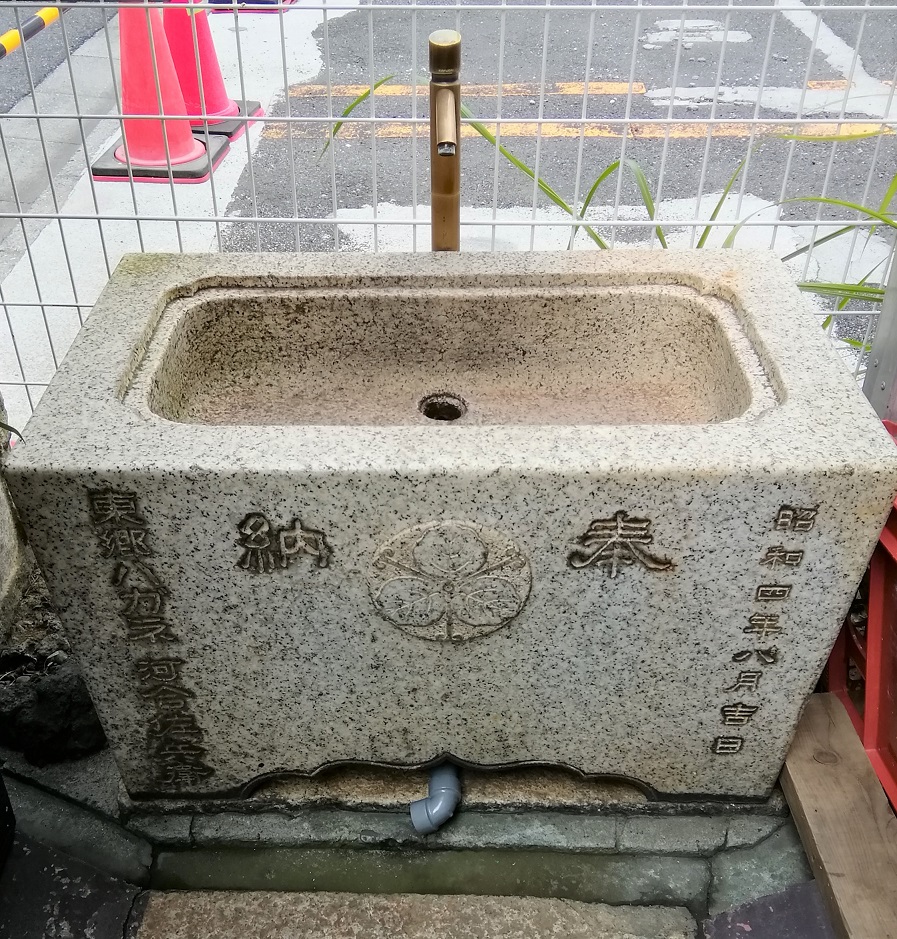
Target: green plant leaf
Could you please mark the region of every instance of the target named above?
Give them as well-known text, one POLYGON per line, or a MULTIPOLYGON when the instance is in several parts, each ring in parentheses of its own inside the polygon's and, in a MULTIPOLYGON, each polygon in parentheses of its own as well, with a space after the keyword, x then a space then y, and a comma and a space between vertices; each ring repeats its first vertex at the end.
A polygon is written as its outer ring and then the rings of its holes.
MULTIPOLYGON (((393 74, 381 78, 374 82, 373 87, 367 89, 353 100, 341 113, 341 117, 344 118, 351 114, 354 109, 370 97, 371 93, 393 78, 393 74)), ((339 120, 334 125, 330 135, 325 144, 318 158, 318 163, 322 159, 328 148, 339 132, 344 123, 344 120, 339 120)))
MULTIPOLYGON (((857 286, 860 287, 864 286, 869 277, 885 263, 887 259, 883 259, 869 271, 858 281, 857 286)), ((849 297, 844 297, 839 301, 837 309, 842 312, 849 303, 850 299, 849 297)))
POLYGON ((10 434, 14 434, 24 443, 24 438, 20 432, 12 426, 0 421, 0 431, 2 431, 10 434))
MULTIPOLYGON (((539 189, 556 205, 575 218, 581 219, 573 209, 540 175, 537 179, 534 171, 502 145, 498 144, 496 136, 489 131, 481 122, 477 121, 468 108, 462 102, 461 107, 461 114, 468 122, 481 136, 498 149, 501 154, 513 165, 536 183, 539 189)), ((584 226, 586 232, 600 248, 607 249, 609 245, 589 226, 584 226)))
POLYGON ((798 203, 812 203, 832 205, 847 209, 877 219, 892 228, 897 228, 897 223, 887 215, 872 208, 848 201, 829 197, 817 196, 800 196, 789 198, 757 209, 736 225, 727 237, 723 245, 724 248, 731 248, 737 235, 741 229, 751 218, 770 207, 798 203))
POLYGON ((799 282, 798 286, 801 290, 829 297, 843 297, 849 300, 859 300, 877 303, 882 302, 885 291, 883 287, 868 286, 857 283, 813 282, 799 282))
POLYGON ((815 240, 783 257, 779 260, 785 262, 801 255, 816 247, 836 238, 855 229, 856 225, 848 225, 830 234, 815 240))
MULTIPOLYGON (((655 220, 655 206, 646 175, 636 160, 629 158, 624 163, 633 175, 645 206, 651 220, 655 220)), ((658 239, 663 248, 669 248, 662 229, 658 224, 655 229, 658 239)))
MULTIPOLYGON (((746 157, 738 166, 729 179, 710 217, 711 222, 715 221, 719 214, 732 187, 746 165, 748 157, 746 157)), ((703 248, 711 232, 712 226, 708 224, 703 231, 697 243, 697 248, 703 248)))
MULTIPOLYGON (((620 164, 620 160, 616 160, 609 165, 595 180, 589 190, 579 210, 578 217, 583 219, 590 204, 602 182, 619 169, 620 164)), ((573 228, 568 245, 568 250, 572 250, 574 241, 579 229, 578 226, 573 228)))

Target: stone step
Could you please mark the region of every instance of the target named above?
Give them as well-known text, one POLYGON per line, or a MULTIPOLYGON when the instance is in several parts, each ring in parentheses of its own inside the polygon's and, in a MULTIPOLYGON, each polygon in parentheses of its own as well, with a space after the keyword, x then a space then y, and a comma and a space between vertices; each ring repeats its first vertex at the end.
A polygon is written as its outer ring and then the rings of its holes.
POLYGON ((575 939, 696 939, 696 923, 687 910, 680 908, 648 907, 617 907, 556 899, 484 896, 370 895, 341 893, 217 892, 177 892, 151 892, 134 939, 357 939, 575 939))

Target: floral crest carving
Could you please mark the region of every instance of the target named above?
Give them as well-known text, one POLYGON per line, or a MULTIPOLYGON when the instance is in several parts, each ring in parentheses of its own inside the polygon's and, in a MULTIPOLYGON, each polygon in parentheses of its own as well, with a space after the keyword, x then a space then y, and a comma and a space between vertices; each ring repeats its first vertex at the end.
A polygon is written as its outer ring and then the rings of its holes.
POLYGON ((469 522, 447 521, 418 525, 401 532, 380 547, 374 557, 369 579, 373 603, 382 616, 410 635, 430 640, 460 642, 484 636, 506 625, 520 613, 528 597, 531 585, 531 573, 528 560, 515 543, 499 532, 469 522))

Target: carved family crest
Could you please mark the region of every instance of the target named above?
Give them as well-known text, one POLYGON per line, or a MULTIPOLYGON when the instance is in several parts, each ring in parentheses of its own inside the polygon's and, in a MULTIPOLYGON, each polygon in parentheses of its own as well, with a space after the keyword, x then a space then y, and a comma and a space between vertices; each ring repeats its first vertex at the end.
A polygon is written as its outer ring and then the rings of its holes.
POLYGON ((507 624, 519 614, 528 597, 531 585, 531 573, 528 560, 515 543, 499 532, 469 522, 448 521, 417 525, 400 533, 381 546, 375 554, 369 576, 372 599, 380 615, 410 635, 430 640, 460 642, 484 636, 507 624))

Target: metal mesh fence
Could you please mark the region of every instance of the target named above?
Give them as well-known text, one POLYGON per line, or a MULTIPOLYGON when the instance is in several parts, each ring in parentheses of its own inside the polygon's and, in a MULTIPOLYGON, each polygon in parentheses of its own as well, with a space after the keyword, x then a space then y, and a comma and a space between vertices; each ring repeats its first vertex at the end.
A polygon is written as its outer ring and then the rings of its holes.
MULTIPOLYGON (((463 100, 472 115, 463 125, 462 250, 595 250, 635 246, 768 248, 787 261, 799 283, 860 283, 859 299, 813 295, 820 323, 859 376, 877 313, 875 288, 885 282, 892 249, 890 199, 896 186, 897 5, 871 2, 661 3, 634 2, 300 3, 58 3, 59 18, 0 59, 0 387, 13 422, 25 422, 120 257, 131 251, 392 251, 429 249, 427 37, 431 29, 453 27, 463 34, 463 100), (158 47, 134 77, 139 51, 121 28, 123 17, 140 17, 155 34, 174 6, 187 15, 189 63, 173 38, 169 45, 176 67, 193 68, 202 99, 195 137, 209 150, 219 115, 206 107, 214 82, 197 21, 205 20, 229 101, 258 101, 264 111, 228 149, 208 180, 188 185, 167 176, 180 165, 168 134, 162 132, 161 179, 147 181, 129 172, 149 162, 130 143, 123 156, 124 177, 112 182, 93 167, 141 122, 167 130, 184 124, 184 111, 172 106, 158 47)), ((25 30, 40 3, 0 1, 0 30, 25 30)))

